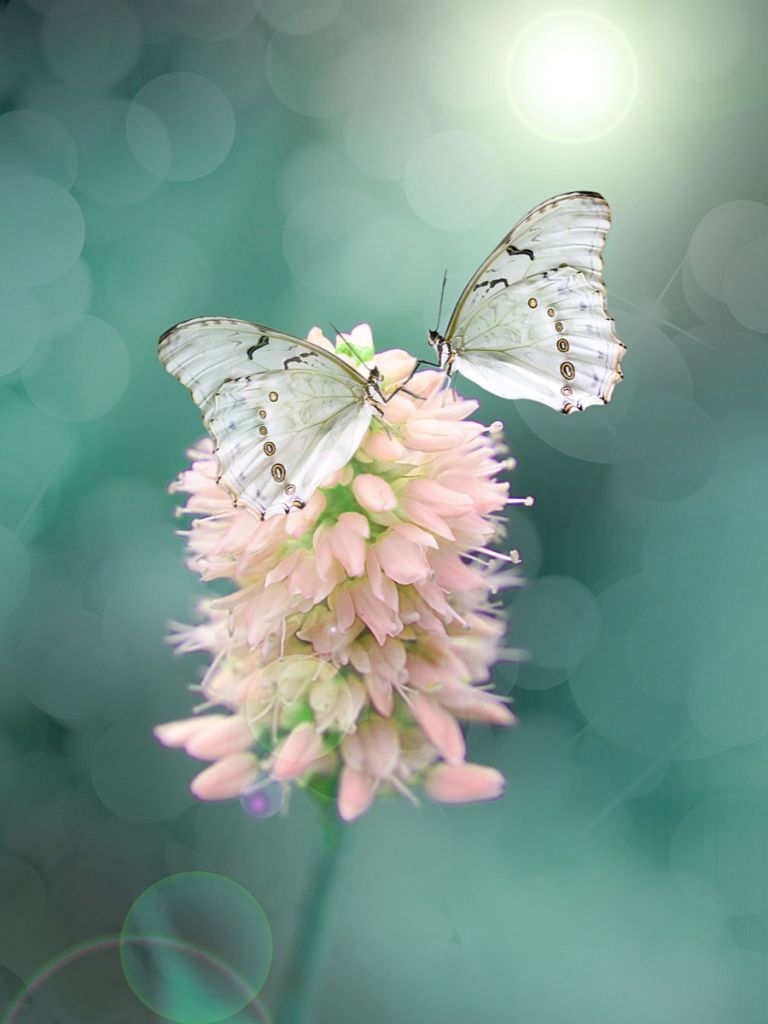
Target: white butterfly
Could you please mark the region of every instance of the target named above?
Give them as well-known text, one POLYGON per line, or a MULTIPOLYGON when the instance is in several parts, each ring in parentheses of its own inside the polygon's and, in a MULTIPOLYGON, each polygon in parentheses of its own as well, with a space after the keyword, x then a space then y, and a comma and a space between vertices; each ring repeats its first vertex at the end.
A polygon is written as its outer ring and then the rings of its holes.
MULTIPOLYGON (((616 336, 605 308, 605 287, 602 277, 602 251, 611 219, 606 199, 594 192, 574 192, 550 199, 533 210, 500 243, 465 287, 443 335, 430 330, 429 341, 437 350, 438 364, 420 360, 415 364, 441 366, 449 376, 457 371, 499 397, 535 399, 565 413, 609 400, 614 384, 622 378, 620 363, 626 348, 616 336)), ((333 353, 315 344, 256 324, 230 318, 198 318, 173 327, 159 339, 159 356, 168 371, 190 390, 214 442, 222 482, 235 500, 265 518, 303 507, 323 480, 348 462, 359 447, 374 414, 382 414, 383 393, 381 372, 374 366, 366 377, 333 353)))
POLYGON ((303 507, 321 482, 348 463, 361 443, 374 413, 381 413, 381 374, 375 366, 364 376, 338 356, 313 343, 255 324, 230 318, 199 318, 176 325, 159 338, 159 356, 168 371, 190 390, 213 440, 220 471, 219 481, 231 492, 235 505, 241 504, 265 518, 303 507))
POLYGON ((568 414, 594 404, 609 402, 614 385, 623 378, 620 366, 626 347, 617 337, 605 307, 602 252, 610 222, 610 206, 600 194, 591 192, 574 192, 557 196, 540 204, 503 238, 465 287, 452 314, 444 336, 432 330, 427 337, 439 356, 437 364, 419 360, 420 365, 436 365, 450 373, 458 372, 491 393, 507 398, 536 400, 568 414))

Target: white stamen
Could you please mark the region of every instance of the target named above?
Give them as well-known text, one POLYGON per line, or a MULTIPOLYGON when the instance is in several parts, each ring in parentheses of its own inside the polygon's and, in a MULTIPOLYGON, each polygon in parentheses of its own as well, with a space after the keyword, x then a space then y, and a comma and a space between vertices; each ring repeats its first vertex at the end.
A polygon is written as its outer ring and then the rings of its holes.
POLYGON ((505 662, 519 662, 527 660, 529 656, 529 652, 521 648, 501 648, 497 653, 497 660, 505 662))
POLYGON ((199 705, 195 706, 192 709, 195 714, 206 711, 219 706, 220 701, 213 700, 209 700, 199 705))
POLYGON ((227 510, 227 511, 198 518, 197 523, 204 523, 216 521, 222 519, 232 517, 235 513, 236 509, 227 510))
POLYGON ((526 507, 533 507, 535 503, 535 498, 532 496, 528 496, 524 497, 516 497, 510 498, 505 501, 505 504, 510 505, 522 505, 526 507))
POLYGON ((420 807, 420 802, 417 796, 399 779, 394 775, 392 775, 385 781, 389 781, 392 786, 415 807, 420 807))
POLYGON ((521 564, 522 560, 518 550, 513 548, 508 555, 483 547, 477 547, 475 550, 488 555, 495 559, 509 562, 515 565, 521 564))

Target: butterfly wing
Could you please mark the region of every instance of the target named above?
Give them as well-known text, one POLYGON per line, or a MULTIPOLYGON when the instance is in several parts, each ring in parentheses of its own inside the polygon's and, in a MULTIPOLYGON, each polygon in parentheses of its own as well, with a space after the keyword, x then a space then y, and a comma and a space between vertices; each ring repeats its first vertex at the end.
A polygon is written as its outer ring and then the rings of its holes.
POLYGON ((502 240, 466 286, 454 310, 445 335, 456 355, 456 369, 486 389, 503 397, 534 399, 568 413, 609 399, 614 384, 621 379, 620 364, 625 348, 613 331, 613 321, 606 315, 602 252, 610 222, 610 210, 604 198, 597 193, 577 192, 554 197, 535 208, 502 240))
POLYGON ((613 321, 606 317, 601 293, 594 289, 582 273, 565 267, 518 282, 496 293, 474 311, 464 330, 465 344, 456 346, 455 369, 490 392, 505 398, 535 400, 566 413, 580 410, 590 405, 609 401, 613 388, 622 376, 620 364, 625 348, 613 332, 613 321))
POLYGON ((366 400, 366 379, 334 354, 310 343, 249 322, 220 318, 192 320, 174 327, 159 340, 159 355, 166 368, 190 390, 212 437, 220 469, 220 481, 232 493, 236 504, 242 504, 267 517, 303 506, 321 482, 351 459, 370 424, 373 409, 366 400))

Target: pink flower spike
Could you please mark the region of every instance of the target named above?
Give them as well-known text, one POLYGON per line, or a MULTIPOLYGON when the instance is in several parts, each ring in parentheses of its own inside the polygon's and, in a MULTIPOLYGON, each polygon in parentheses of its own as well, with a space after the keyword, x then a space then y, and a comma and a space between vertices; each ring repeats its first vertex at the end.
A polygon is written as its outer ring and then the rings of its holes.
POLYGON ((271 773, 272 777, 279 781, 288 781, 306 772, 325 752, 322 740, 311 723, 305 722, 297 726, 288 736, 277 751, 271 773))
POLYGON ((352 486, 355 497, 361 506, 366 509, 375 512, 390 511, 397 507, 397 496, 388 482, 381 477, 370 474, 362 474, 355 478, 352 486))
MULTIPOLYGON (((421 371, 376 415, 345 464, 325 460, 324 442, 308 450, 275 492, 264 521, 250 490, 234 508, 232 494, 217 482, 230 456, 207 437, 189 452, 190 462, 170 491, 184 493, 183 514, 193 517, 184 532, 188 566, 204 581, 224 580, 225 588, 201 601, 197 626, 173 626, 171 641, 180 653, 204 652, 209 664, 199 690, 213 712, 157 726, 157 740, 213 762, 191 782, 192 793, 205 800, 237 798, 245 785, 267 773, 277 787, 305 786, 319 773, 337 787, 340 818, 351 822, 367 809, 375 797, 399 794, 415 801, 412 791, 423 778, 432 797, 449 803, 493 798, 504 782, 492 769, 465 765, 464 718, 508 726, 514 719, 505 702, 485 687, 504 644, 505 624, 497 591, 520 581, 518 574, 497 565, 509 487, 496 477, 510 466, 498 425, 488 427, 472 419, 478 403, 459 399, 446 384, 445 372, 421 371), (309 486, 313 458, 326 478, 311 494, 309 486), (255 744, 270 735, 269 754, 255 744)), ((414 357, 399 349, 374 355, 369 326, 336 337, 335 352, 349 365, 376 361, 388 398, 414 369, 414 357)), ((267 403, 253 410, 265 442, 274 433, 276 409, 267 403)), ((317 327, 309 339, 327 352, 335 348, 317 327)))
POLYGON ((239 752, 231 754, 209 766, 192 780, 190 787, 192 794, 202 800, 220 800, 238 797, 244 784, 257 770, 257 762, 255 757, 248 753, 239 752))
POLYGON ((469 763, 455 765, 440 763, 430 770, 425 781, 425 790, 432 800, 443 803, 456 804, 494 800, 501 796, 505 787, 505 780, 502 774, 493 768, 469 763))

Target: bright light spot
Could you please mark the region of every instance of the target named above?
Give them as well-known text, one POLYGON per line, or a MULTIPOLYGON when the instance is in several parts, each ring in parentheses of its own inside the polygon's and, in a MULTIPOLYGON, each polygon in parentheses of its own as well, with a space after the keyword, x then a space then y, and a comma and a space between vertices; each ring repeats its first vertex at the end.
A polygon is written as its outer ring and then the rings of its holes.
POLYGON ((518 115, 536 133, 559 142, 583 142, 605 135, 621 121, 633 103, 637 90, 637 61, 629 41, 615 25, 598 15, 580 11, 558 11, 540 18, 523 31, 512 46, 507 67, 507 86, 510 99, 518 115))

